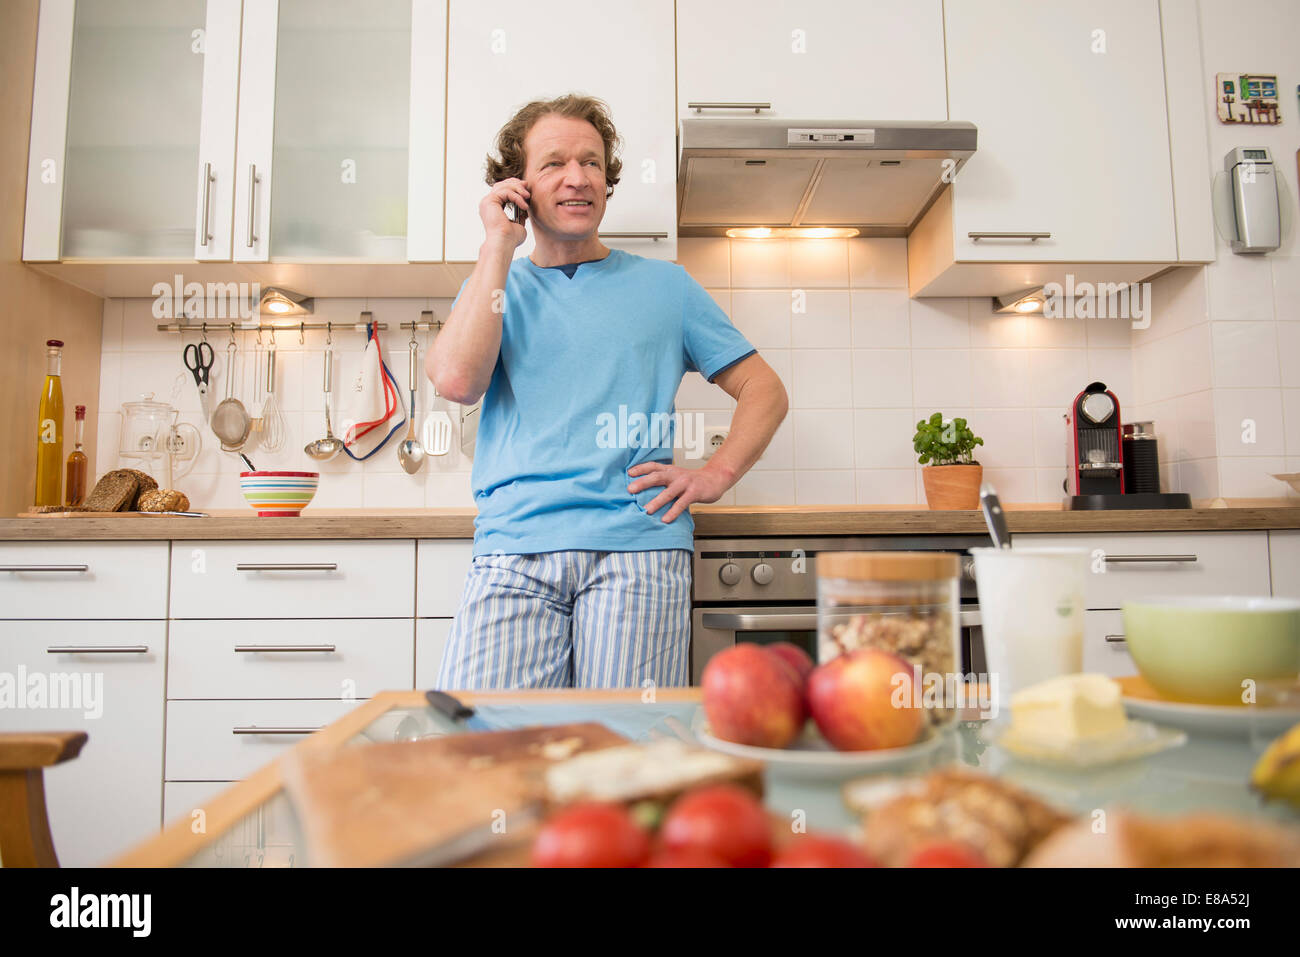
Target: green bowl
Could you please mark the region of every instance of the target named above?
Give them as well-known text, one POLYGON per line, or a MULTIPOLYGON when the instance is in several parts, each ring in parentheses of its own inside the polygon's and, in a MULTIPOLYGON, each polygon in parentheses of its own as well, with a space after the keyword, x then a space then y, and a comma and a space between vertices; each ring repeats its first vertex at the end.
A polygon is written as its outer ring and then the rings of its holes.
POLYGON ((1122 604, 1126 642, 1140 673, 1162 696, 1195 703, 1241 704, 1247 679, 1256 685, 1293 681, 1300 675, 1300 599, 1224 596, 1152 597, 1122 604))

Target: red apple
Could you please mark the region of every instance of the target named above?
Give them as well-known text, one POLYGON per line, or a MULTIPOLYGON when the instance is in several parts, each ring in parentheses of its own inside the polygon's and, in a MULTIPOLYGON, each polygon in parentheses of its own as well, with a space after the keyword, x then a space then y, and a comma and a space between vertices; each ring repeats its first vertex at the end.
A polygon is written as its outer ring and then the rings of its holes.
POLYGON ((764 646, 768 651, 777 655, 791 665, 798 673, 801 684, 806 682, 809 675, 815 667, 815 663, 803 649, 791 642, 779 642, 764 646))
POLYGON ((838 750, 872 750, 907 746, 919 739, 925 724, 925 710, 914 703, 913 670, 911 664, 900 656, 879 649, 865 648, 841 655, 816 668, 808 679, 808 705, 813 718, 824 737, 838 750))
POLYGON ((754 644, 742 643, 718 653, 706 665, 702 680, 704 708, 712 733, 720 738, 742 744, 772 748, 785 748, 800 734, 806 717, 804 697, 794 670, 781 658, 754 644))

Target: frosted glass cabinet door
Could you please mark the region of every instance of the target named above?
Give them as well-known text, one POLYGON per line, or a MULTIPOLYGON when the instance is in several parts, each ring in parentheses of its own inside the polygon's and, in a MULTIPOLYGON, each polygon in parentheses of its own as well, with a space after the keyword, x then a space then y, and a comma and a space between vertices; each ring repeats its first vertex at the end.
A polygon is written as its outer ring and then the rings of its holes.
MULTIPOLYGON (((248 0, 245 5, 234 257, 240 261, 408 261, 408 219, 440 220, 445 26, 445 2, 411 0, 248 0), (432 207, 426 181, 439 184, 432 207), (413 193, 421 207, 407 213, 413 193), (409 188, 418 167, 419 187, 409 188)), ((441 250, 420 249, 417 258, 440 259, 441 250)))
MULTIPOLYGON (((199 216, 194 189, 205 163, 214 185, 209 191, 209 244, 221 241, 220 193, 232 191, 234 112, 240 0, 46 0, 41 5, 29 188, 40 200, 30 201, 25 254, 32 260, 65 259, 191 259, 194 255, 199 216), (224 99, 228 130, 205 129, 205 107, 222 116, 224 99), (212 141, 204 156, 200 139, 212 141)), ((225 258, 229 258, 229 199, 225 200, 225 258)))

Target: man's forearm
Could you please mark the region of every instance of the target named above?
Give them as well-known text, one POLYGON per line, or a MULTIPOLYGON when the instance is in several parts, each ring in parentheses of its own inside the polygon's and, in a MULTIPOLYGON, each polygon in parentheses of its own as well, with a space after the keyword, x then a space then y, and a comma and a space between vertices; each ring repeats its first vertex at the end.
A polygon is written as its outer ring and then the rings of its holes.
POLYGON ((487 389, 500 351, 505 286, 514 250, 504 244, 487 241, 481 246, 478 261, 458 301, 439 332, 426 358, 426 371, 440 394, 459 404, 471 404, 479 399, 487 389))
POLYGON ((737 406, 733 415, 728 437, 703 468, 721 476, 730 488, 755 464, 766 448, 788 412, 788 398, 783 384, 774 373, 747 381, 737 397, 737 406))

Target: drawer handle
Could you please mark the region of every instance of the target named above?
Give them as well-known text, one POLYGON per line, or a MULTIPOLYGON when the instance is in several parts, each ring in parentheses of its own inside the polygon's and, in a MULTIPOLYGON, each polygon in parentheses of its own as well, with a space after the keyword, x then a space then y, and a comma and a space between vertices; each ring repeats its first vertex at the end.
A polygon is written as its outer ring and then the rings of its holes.
POLYGON ((236 563, 236 570, 243 571, 336 571, 338 567, 337 563, 236 563))
POLYGON ((26 572, 73 572, 84 573, 89 570, 89 566, 85 564, 53 565, 32 564, 30 565, 0 565, 0 571, 17 573, 26 572))
POLYGON ((232 727, 232 733, 238 735, 309 735, 321 729, 320 727, 261 727, 252 726, 248 727, 232 727))
POLYGON ((1126 641, 1126 637, 1122 634, 1118 635, 1112 635, 1108 634, 1104 636, 1106 642, 1113 643, 1123 643, 1126 641))
POLYGON ((322 653, 333 653, 337 650, 334 644, 322 644, 320 645, 238 645, 233 649, 238 653, 270 653, 293 652, 322 653))
POLYGON ((703 109, 753 109, 755 113, 765 109, 771 109, 771 102, 726 102, 708 101, 706 102, 688 102, 687 107, 698 112, 703 109))
POLYGON ((52 654, 147 654, 150 648, 146 645, 102 646, 88 646, 71 645, 67 646, 51 646, 47 648, 47 653, 52 654))
POLYGON ((1027 239, 1032 242, 1041 239, 1050 239, 1052 234, 1048 232, 1011 232, 989 231, 981 231, 977 232, 969 232, 968 236, 972 241, 977 242, 981 239, 1027 239))
POLYGON ((1106 555, 1104 560, 1108 563, 1189 563, 1194 563, 1198 561, 1198 556, 1194 554, 1175 554, 1173 555, 1106 555))

